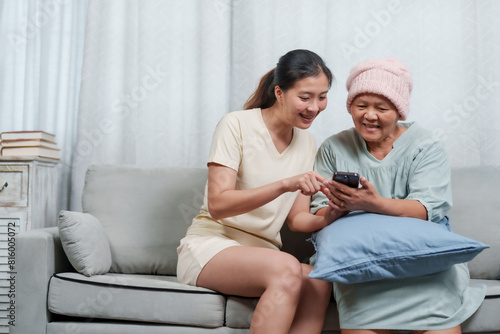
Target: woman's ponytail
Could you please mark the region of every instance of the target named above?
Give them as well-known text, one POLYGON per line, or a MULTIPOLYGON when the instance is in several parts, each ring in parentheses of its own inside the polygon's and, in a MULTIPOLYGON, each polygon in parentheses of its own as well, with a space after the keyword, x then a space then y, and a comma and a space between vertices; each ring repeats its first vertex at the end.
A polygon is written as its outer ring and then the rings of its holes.
POLYGON ((271 107, 275 103, 276 99, 274 91, 275 83, 275 69, 272 69, 262 77, 256 90, 245 103, 243 109, 247 110, 248 109, 260 108, 263 109, 271 107))

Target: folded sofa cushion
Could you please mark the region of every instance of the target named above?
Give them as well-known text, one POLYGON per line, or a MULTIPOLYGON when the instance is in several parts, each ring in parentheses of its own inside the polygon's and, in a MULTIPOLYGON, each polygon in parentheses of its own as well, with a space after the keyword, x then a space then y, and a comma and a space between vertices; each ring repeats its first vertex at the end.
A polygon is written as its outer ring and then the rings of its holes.
MULTIPOLYGON (((108 274, 86 277, 77 273, 57 273, 50 279, 47 304, 50 312, 71 317, 78 317, 83 322, 95 322, 89 320, 104 319, 107 323, 112 320, 175 325, 190 327, 203 327, 206 332, 213 332, 207 328, 219 328, 224 326, 226 297, 214 291, 204 288, 191 286, 179 283, 176 276, 107 273, 108 274)), ((184 333, 182 329, 177 331, 174 327, 169 333, 184 333)), ((115 331, 101 331, 101 333, 110 333, 115 331)), ((151 333, 147 330, 136 333, 151 333)))
POLYGON ((83 211, 91 214, 100 220, 108 236, 112 257, 110 272, 132 274, 146 274, 175 275, 177 263, 177 248, 192 220, 199 211, 203 201, 203 195, 207 177, 207 168, 148 167, 119 165, 96 165, 90 167, 87 171, 82 200, 83 211))
POLYGON ((105 231, 98 219, 89 214, 79 212, 63 211, 59 212, 58 228, 61 241, 64 250, 70 262, 77 271, 84 275, 89 276, 107 273, 111 265, 111 255, 109 242, 105 231))
POLYGON ((403 278, 431 274, 444 270, 457 263, 467 262, 488 246, 482 243, 454 233, 449 229, 447 216, 440 224, 413 218, 395 217, 363 212, 354 212, 341 218, 313 235, 312 240, 317 251, 315 266, 309 277, 335 282, 350 284, 390 278, 403 278))

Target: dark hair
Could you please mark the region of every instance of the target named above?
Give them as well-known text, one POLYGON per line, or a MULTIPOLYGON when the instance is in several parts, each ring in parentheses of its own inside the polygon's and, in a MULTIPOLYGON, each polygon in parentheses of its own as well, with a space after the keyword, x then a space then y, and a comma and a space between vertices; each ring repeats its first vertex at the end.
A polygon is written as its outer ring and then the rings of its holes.
POLYGON ((281 90, 285 92, 295 84, 298 80, 309 77, 315 77, 323 73, 327 76, 328 82, 328 88, 330 88, 334 79, 333 75, 322 59, 315 53, 311 51, 302 49, 298 49, 289 52, 282 56, 274 69, 271 70, 262 77, 256 90, 244 104, 244 109, 262 108, 262 109, 271 107, 275 103, 276 99, 274 90, 275 86, 279 86, 281 90))

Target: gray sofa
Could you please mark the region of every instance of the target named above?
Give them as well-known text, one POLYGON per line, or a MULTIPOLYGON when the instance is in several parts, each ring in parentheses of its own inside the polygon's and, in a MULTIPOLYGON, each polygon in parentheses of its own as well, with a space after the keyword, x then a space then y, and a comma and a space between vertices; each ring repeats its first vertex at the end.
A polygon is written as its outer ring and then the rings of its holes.
MULTIPOLYGON (((175 275, 176 247, 201 205, 207 173, 207 169, 157 168, 125 166, 93 166, 88 169, 82 202, 83 211, 91 214, 101 222, 108 236, 112 263, 108 273, 89 277, 76 272, 65 254, 57 227, 29 231, 18 235, 16 261, 17 269, 16 326, 11 326, 10 332, 14 334, 69 333, 149 333, 247 333, 256 299, 222 295, 211 290, 178 284, 175 275)), ((469 263, 473 285, 484 282, 488 287, 487 296, 480 308, 462 327, 464 333, 500 333, 500 220, 497 213, 500 205, 500 167, 472 167, 454 169, 452 175, 454 206, 450 213, 451 225, 455 232, 483 242, 491 246, 469 263)), ((307 234, 291 233, 285 225, 282 234, 285 251, 292 253, 302 261, 313 253, 312 245, 306 241, 307 234)), ((332 298, 323 333, 336 333, 339 329, 335 303, 332 298)))

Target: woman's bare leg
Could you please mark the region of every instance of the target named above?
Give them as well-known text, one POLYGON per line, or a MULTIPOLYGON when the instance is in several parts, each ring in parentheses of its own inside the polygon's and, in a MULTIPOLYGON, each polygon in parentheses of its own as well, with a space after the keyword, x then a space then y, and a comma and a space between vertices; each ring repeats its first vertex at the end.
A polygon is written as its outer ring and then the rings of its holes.
MULTIPOLYGON (((425 331, 412 331, 413 334, 461 334, 461 330, 460 326, 459 326, 451 328, 443 330, 425 331)), ((341 330, 341 334, 387 334, 392 332, 389 330, 341 330)))
POLYGON ((292 326, 289 332, 291 334, 295 333, 300 334, 306 333, 310 334, 315 333, 321 333, 324 323, 327 308, 332 296, 332 283, 320 280, 308 278, 308 274, 312 271, 313 267, 306 264, 302 264, 303 279, 302 284, 302 289, 300 299, 292 326))
POLYGON ((348 329, 341 329, 341 334, 389 334, 393 331, 389 330, 374 330, 348 329))
POLYGON ((250 329, 251 334, 265 333, 282 334, 287 334, 292 324, 301 295, 303 274, 301 264, 291 255, 280 251, 263 248, 236 246, 225 249, 212 258, 206 265, 198 277, 197 285, 215 290, 225 294, 252 297, 260 297, 252 318, 250 329))
POLYGON ((452 328, 443 330, 427 331, 413 331, 413 334, 461 334, 461 327, 459 326, 457 326, 452 328))

